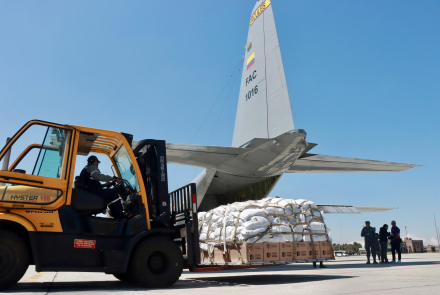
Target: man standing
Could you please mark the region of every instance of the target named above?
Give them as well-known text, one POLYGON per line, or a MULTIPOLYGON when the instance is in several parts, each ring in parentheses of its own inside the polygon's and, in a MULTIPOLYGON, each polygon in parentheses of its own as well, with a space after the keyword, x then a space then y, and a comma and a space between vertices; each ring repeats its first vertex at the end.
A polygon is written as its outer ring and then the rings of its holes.
POLYGON ((396 225, 396 221, 393 220, 391 223, 392 227, 391 230, 391 237, 390 235, 391 240, 391 244, 392 256, 393 262, 396 262, 395 257, 395 253, 397 250, 398 255, 398 259, 397 263, 401 263, 401 251, 400 247, 401 241, 400 234, 400 230, 396 225))
POLYGON ((375 228, 370 226, 370 222, 366 220, 365 224, 366 226, 362 229, 361 233, 361 237, 364 237, 365 242, 365 246, 367 257, 367 263, 365 264, 370 264, 370 251, 373 257, 374 264, 377 264, 376 257, 376 246, 375 248, 376 241, 375 243, 376 237, 375 232, 375 228))
POLYGON ((381 263, 388 263, 387 254, 388 240, 388 236, 389 238, 390 234, 387 230, 388 230, 388 226, 389 225, 385 224, 380 229, 379 235, 380 237, 381 256, 381 263))
MULTIPOLYGON (((327 268, 327 267, 323 265, 323 261, 320 261, 320 266, 318 267, 323 268, 327 268)), ((316 267, 316 262, 313 262, 313 267, 316 268, 317 266, 316 267)))

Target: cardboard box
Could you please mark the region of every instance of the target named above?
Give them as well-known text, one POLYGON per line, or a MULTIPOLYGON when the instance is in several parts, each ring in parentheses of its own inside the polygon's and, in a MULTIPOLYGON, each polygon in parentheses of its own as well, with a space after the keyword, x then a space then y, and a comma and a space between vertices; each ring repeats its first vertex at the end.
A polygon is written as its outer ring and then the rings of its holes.
POLYGON ((316 257, 316 258, 320 258, 320 244, 319 242, 315 242, 313 243, 315 248, 315 250, 313 250, 312 243, 311 241, 307 242, 306 241, 307 246, 307 250, 309 254, 310 258, 308 259, 312 259, 316 257), (313 251, 315 251, 315 256, 313 252, 313 251))
POLYGON ((201 262, 204 263, 210 263, 212 262, 221 264, 226 262, 230 262, 230 254, 227 248, 226 255, 224 255, 223 250, 223 246, 215 246, 211 255, 212 261, 209 257, 209 255, 208 251, 203 251, 205 250, 200 249, 201 257, 201 262))
POLYGON ((264 261, 279 261, 280 259, 280 250, 279 243, 269 243, 265 242, 263 243, 264 255, 264 261))
POLYGON ((234 263, 241 262, 245 263, 250 262, 263 262, 263 256, 264 252, 262 243, 257 243, 253 244, 247 243, 242 244, 231 245, 227 247, 229 247, 230 261, 234 263), (239 258, 241 254, 241 259, 239 258))
POLYGON ((227 246, 226 251, 224 254, 224 250, 223 246, 215 246, 213 251, 214 263, 221 263, 230 262, 230 254, 227 246))
MULTIPOLYGON (((215 246, 211 255, 212 261, 209 257, 208 251, 204 251, 200 248, 201 259, 201 263, 212 263, 224 264, 228 262, 237 263, 283 261, 287 261, 298 260, 302 261, 314 258, 312 254, 312 242, 282 242, 280 243, 254 243, 256 244, 245 243, 233 245, 227 245, 226 250, 226 256, 223 252, 223 246, 215 246)), ((331 259, 333 256, 333 251, 331 243, 326 241, 324 242, 315 242, 315 250, 319 252, 316 258, 320 258, 331 259)))
POLYGON ((320 243, 319 241, 320 247, 320 258, 333 258, 333 251, 331 243, 327 241, 321 241, 320 243))
POLYGON ((209 258, 208 251, 203 251, 205 250, 200 249, 200 258, 202 263, 210 262, 209 258))
POLYGON ((303 260, 311 258, 310 254, 307 250, 307 247, 306 242, 297 242, 295 243, 296 249, 296 255, 295 259, 299 260, 303 260))
POLYGON ((293 242, 281 242, 279 243, 280 253, 280 261, 286 261, 290 260, 290 261, 294 259, 293 244, 293 242))

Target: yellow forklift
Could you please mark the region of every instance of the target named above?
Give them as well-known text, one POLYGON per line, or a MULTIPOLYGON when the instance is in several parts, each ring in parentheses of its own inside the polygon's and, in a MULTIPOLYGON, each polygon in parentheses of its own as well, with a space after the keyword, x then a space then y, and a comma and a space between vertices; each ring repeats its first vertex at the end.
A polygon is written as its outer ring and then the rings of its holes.
POLYGON ((155 288, 171 286, 178 280, 184 267, 193 270, 200 261, 195 184, 190 184, 172 193, 168 192, 165 140, 143 140, 133 143, 133 136, 126 133, 34 120, 25 124, 7 143, 0 153, 3 169, 0 173, 0 291, 12 286, 21 279, 30 265, 35 265, 37 272, 46 271, 102 272, 113 275, 120 280, 133 282, 142 286, 155 288), (114 174, 123 181, 114 185, 123 203, 124 211, 134 217, 127 219, 115 219, 102 214, 108 209, 104 200, 85 189, 75 173, 77 155, 86 156, 90 153, 97 153, 109 157, 114 174))

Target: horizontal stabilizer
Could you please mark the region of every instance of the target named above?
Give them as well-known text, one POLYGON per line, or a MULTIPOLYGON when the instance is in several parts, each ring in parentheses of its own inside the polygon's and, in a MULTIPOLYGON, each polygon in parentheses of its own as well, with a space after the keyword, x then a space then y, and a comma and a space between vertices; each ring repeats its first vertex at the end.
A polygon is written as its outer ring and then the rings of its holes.
POLYGON ((249 149, 243 148, 224 147, 186 144, 181 144, 167 143, 167 162, 170 164, 177 164, 208 168, 216 168, 225 162, 236 157, 241 154, 249 151, 249 149))
POLYGON ((398 209, 397 207, 393 208, 394 207, 377 207, 359 206, 353 206, 360 212, 381 212, 388 211, 394 209, 398 209))
POLYGON ((381 212, 388 211, 393 209, 397 209, 398 208, 386 207, 372 207, 360 206, 338 205, 317 205, 324 213, 328 213, 347 214, 359 214, 362 212, 381 212))
POLYGON ((288 169, 287 173, 317 173, 358 172, 401 172, 415 167, 419 167, 421 165, 406 164, 390 162, 368 160, 333 156, 310 154, 306 154, 301 157, 288 169))

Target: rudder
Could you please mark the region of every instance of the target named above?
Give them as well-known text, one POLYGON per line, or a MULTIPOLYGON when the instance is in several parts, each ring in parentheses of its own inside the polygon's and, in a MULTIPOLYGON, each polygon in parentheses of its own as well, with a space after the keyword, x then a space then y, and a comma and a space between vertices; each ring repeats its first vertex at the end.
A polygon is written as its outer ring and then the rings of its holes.
POLYGON ((275 24, 270 0, 258 0, 254 8, 251 17, 242 75, 232 147, 237 147, 241 146, 254 138, 270 138, 275 137, 294 128, 290 102, 284 72, 275 24))

